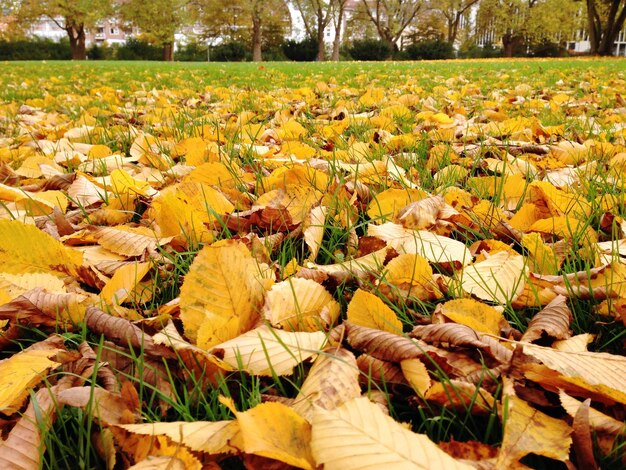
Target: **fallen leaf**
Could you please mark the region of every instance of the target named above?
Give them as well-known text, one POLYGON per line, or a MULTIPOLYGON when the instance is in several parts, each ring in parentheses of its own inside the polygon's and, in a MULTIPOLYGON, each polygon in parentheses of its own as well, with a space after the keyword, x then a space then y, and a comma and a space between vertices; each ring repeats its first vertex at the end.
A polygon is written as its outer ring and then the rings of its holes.
POLYGON ((387 466, 397 468, 450 469, 466 469, 473 468, 456 460, 437 447, 428 437, 410 431, 382 412, 378 406, 362 396, 349 401, 334 410, 329 411, 320 408, 315 411, 313 419, 311 448, 316 463, 329 470, 337 469, 346 470, 387 466), (360 449, 356 455, 353 449, 360 449))

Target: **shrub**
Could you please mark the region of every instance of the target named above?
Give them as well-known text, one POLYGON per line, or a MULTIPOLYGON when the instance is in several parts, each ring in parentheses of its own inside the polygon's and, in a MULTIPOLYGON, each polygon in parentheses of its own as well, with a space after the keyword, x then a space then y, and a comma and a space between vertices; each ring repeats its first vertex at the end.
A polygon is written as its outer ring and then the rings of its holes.
POLYGON ((71 51, 68 39, 64 38, 58 42, 53 41, 49 39, 35 38, 33 39, 24 39, 12 41, 0 40, 0 60, 67 60, 71 59, 71 51))
POLYGON ((561 57, 566 55, 567 53, 564 49, 560 47, 558 43, 553 42, 546 38, 543 39, 543 40, 531 46, 531 56, 536 57, 561 57))
POLYGON ((116 58, 117 54, 117 50, 120 46, 111 46, 104 44, 94 44, 87 49, 87 56, 89 60, 112 60, 116 58))
POLYGON ((467 42, 462 45, 459 52, 459 57, 464 58, 487 58, 502 57, 502 51, 500 48, 496 48, 493 44, 487 43, 482 47, 478 45, 473 42, 467 42))
POLYGON ((243 43, 235 41, 232 41, 223 43, 211 48, 210 55, 210 61, 227 62, 237 62, 246 60, 247 48, 243 43))
POLYGON ((136 39, 130 38, 121 46, 119 48, 117 52, 117 59, 122 60, 155 60, 157 61, 162 60, 163 53, 162 52, 162 48, 136 39))
POLYGON ((207 61, 207 45, 201 43, 193 42, 188 44, 182 45, 179 44, 174 54, 174 60, 178 61, 195 62, 207 61))
POLYGON ((390 45, 383 41, 374 39, 366 39, 354 41, 348 51, 351 57, 356 60, 373 61, 380 61, 388 59, 393 54, 393 49, 390 45))
POLYGON ((264 61, 283 61, 288 60, 283 50, 282 46, 278 47, 273 47, 262 51, 262 57, 264 61))
POLYGON ((285 42, 283 46, 283 51, 285 55, 289 60, 298 61, 312 61, 316 59, 318 52, 318 45, 316 40, 310 37, 300 41, 290 40, 285 42))
POLYGON ((409 59, 414 60, 434 60, 449 59, 454 57, 454 53, 452 45, 446 41, 438 40, 428 40, 415 43, 406 48, 406 53, 409 59))

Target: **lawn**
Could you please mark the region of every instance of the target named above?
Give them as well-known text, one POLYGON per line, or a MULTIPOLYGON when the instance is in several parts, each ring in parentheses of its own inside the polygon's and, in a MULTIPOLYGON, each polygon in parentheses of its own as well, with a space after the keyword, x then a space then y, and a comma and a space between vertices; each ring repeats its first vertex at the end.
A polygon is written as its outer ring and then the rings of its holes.
POLYGON ((624 418, 626 414, 626 192, 626 61, 583 58, 369 63, 273 63, 21 62, 0 64, 0 390, 0 468, 329 468, 510 468, 625 467, 624 418))

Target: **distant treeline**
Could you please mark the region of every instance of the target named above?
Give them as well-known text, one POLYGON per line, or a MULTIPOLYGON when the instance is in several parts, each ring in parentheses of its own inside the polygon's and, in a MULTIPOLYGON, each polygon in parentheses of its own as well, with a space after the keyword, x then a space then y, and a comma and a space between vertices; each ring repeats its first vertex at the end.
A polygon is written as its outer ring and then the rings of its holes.
MULTIPOLYGON (((428 40, 417 42, 400 51, 394 51, 385 42, 375 39, 356 40, 342 49, 340 56, 342 60, 368 60, 373 61, 392 60, 431 60, 461 58, 486 58, 503 56, 503 50, 489 45, 482 47, 472 44, 456 52, 448 42, 440 40, 428 40)), ((68 60, 72 58, 69 41, 65 38, 58 42, 47 39, 33 38, 10 41, 0 40, 0 60, 6 61, 17 60, 68 60)), ((213 61, 220 62, 247 61, 252 59, 249 49, 243 42, 232 41, 209 47, 205 44, 194 43, 177 46, 173 60, 182 61, 213 61)), ((129 39, 124 44, 100 45, 93 45, 87 49, 88 60, 162 60, 162 48, 136 39, 129 39)), ((265 61, 289 60, 296 61, 314 61, 317 56, 317 42, 313 39, 305 39, 301 41, 287 41, 279 47, 264 52, 265 61)), ((546 57, 566 56, 568 52, 555 43, 544 41, 530 49, 518 51, 515 56, 546 57)))

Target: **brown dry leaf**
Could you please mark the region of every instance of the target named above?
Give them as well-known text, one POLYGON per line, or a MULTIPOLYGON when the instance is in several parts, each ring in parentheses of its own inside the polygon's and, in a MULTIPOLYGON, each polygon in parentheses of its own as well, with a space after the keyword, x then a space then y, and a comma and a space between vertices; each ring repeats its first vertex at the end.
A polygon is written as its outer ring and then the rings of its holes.
POLYGON ((483 261, 465 267, 460 276, 461 287, 464 291, 481 299, 490 301, 505 305, 513 300, 521 293, 524 288, 527 267, 523 256, 502 251, 494 254, 483 261))
POLYGON ((598 468, 594 454, 592 435, 589 421, 590 399, 587 399, 579 408, 574 417, 572 425, 573 430, 572 437, 572 448, 578 468, 583 468, 593 470, 597 470, 598 468))
POLYGON ((320 407, 327 410, 331 410, 351 399, 361 395, 358 379, 359 375, 359 369, 354 355, 346 349, 331 348, 324 351, 318 356, 308 374, 295 400, 293 409, 310 422, 312 419, 315 407, 320 407))
POLYGON ((413 433, 391 418, 383 413, 379 407, 363 396, 350 400, 332 411, 316 409, 313 420, 311 447, 316 463, 328 470, 340 470, 386 468, 417 468, 437 470, 469 469, 473 467, 456 460, 437 447, 427 436, 413 433))
POLYGON ((101 334, 107 339, 117 345, 126 348, 132 347, 142 351, 144 354, 161 358, 172 358, 176 356, 167 347, 156 344, 152 338, 143 332, 140 328, 123 318, 115 317, 105 312, 94 307, 88 307, 85 317, 85 322, 90 331, 96 334, 101 334))
POLYGON ((63 390, 55 395, 59 403, 71 406, 84 408, 89 407, 94 416, 104 425, 113 425, 118 424, 133 423, 139 420, 140 416, 139 411, 139 398, 133 385, 129 382, 125 382, 120 393, 113 393, 102 388, 90 387, 91 386, 74 387, 63 390))
POLYGON ((9 434, 0 444, 0 468, 11 470, 39 470, 43 464, 44 434, 53 426, 56 416, 57 406, 53 397, 54 392, 62 390, 64 386, 60 384, 49 389, 44 387, 36 393, 27 408, 9 434))
POLYGON ((442 211, 446 204, 442 196, 437 195, 428 197, 412 203, 406 206, 399 211, 396 218, 396 222, 400 223, 404 228, 420 230, 430 227, 436 223, 439 213, 442 211))
POLYGON ((347 341, 351 347, 357 350, 366 352, 376 358, 384 361, 397 362, 408 359, 418 358, 424 356, 426 352, 431 350, 431 347, 422 341, 418 340, 413 340, 403 336, 396 334, 362 326, 347 321, 343 323, 347 331, 347 341))
POLYGON ((125 458, 130 458, 130 462, 125 462, 128 467, 132 465, 143 461, 150 457, 171 457, 178 461, 182 461, 186 470, 201 470, 203 467, 201 463, 187 447, 178 443, 172 443, 165 435, 149 436, 138 434, 134 434, 126 430, 119 426, 112 426, 108 428, 112 431, 118 448, 122 450, 125 458))
POLYGON ((347 320, 357 325, 397 334, 402 334, 402 324, 393 311, 377 296, 361 289, 357 289, 350 302, 347 309, 347 320))
POLYGON ((531 320, 526 331, 520 341, 532 342, 545 336, 558 340, 563 340, 571 337, 570 324, 572 320, 572 314, 567 304, 567 297, 560 295, 553 300, 542 310, 535 315, 531 320))
POLYGON ((239 433, 239 424, 235 419, 211 422, 204 421, 184 422, 160 422, 141 424, 129 424, 116 426, 132 434, 151 436, 163 435, 168 437, 172 442, 182 445, 196 452, 211 454, 233 453, 239 450, 230 443, 235 442, 239 433))
MULTIPOLYGON (((622 422, 590 407, 588 409, 588 418, 589 424, 594 431, 605 433, 612 435, 622 435, 626 433, 626 425, 622 422)), ((562 406, 569 415, 574 418, 584 403, 569 395, 561 389, 559 392, 559 398, 562 406)))
POLYGON ((96 239, 101 246, 110 251, 117 254, 129 257, 134 257, 141 256, 146 251, 152 254, 156 252, 158 248, 170 242, 174 237, 159 238, 149 231, 145 229, 141 230, 123 226, 117 227, 104 227, 99 229, 95 234, 96 239))
POLYGON ((50 327, 61 326, 70 329, 83 320, 88 306, 94 303, 98 299, 93 296, 89 296, 76 293, 51 293, 39 287, 28 291, 8 302, 0 307, 0 319, 5 319, 16 323, 50 327))
POLYGON ((438 304, 433 314, 433 323, 438 316, 442 316, 456 323, 465 325, 479 332, 499 336, 502 327, 508 325, 502 314, 492 307, 488 305, 473 299, 455 299, 442 304, 438 304))
POLYGON ((368 230, 368 235, 382 239, 386 242, 399 253, 417 254, 434 263, 449 263, 454 265, 456 263, 462 266, 469 264, 473 259, 467 247, 461 242, 426 231, 418 230, 406 229, 400 225, 392 223, 386 223, 381 225, 369 225, 368 230))
POLYGON ((259 311, 265 292, 265 287, 257 278, 258 269, 256 261, 242 243, 234 242, 219 246, 207 246, 198 253, 181 287, 180 300, 181 316, 185 329, 185 334, 200 347, 208 349, 213 346, 236 337, 252 328, 259 318, 259 311))
POLYGON ((429 344, 433 344, 447 348, 463 347, 476 348, 483 350, 501 363, 505 364, 510 362, 513 353, 489 336, 479 334, 471 328, 461 324, 451 323, 445 323, 443 324, 419 325, 414 328, 410 335, 420 339, 429 344))
POLYGON ((288 332, 274 329, 264 325, 241 335, 233 339, 215 346, 210 352, 238 371, 241 368, 252 374, 265 376, 280 375, 288 375, 292 373, 295 366, 322 351, 326 342, 326 334, 322 332, 288 332))
MULTIPOLYGON (((393 363, 377 359, 365 353, 357 357, 357 364, 361 374, 359 378, 361 382, 367 384, 371 381, 384 387, 390 384, 408 384, 401 367, 393 363)), ((415 361, 418 359, 408 359, 406 361, 415 361)), ((419 366, 415 366, 416 370, 419 366)))
POLYGON ((0 411, 6 415, 10 415, 19 410, 28 396, 32 388, 36 386, 45 376, 47 371, 56 368, 62 364, 49 358, 57 355, 60 349, 55 348, 47 349, 26 350, 13 355, 7 359, 0 361, 0 411))
POLYGON ((460 442, 453 439, 448 442, 439 442, 438 446, 451 456, 457 459, 461 459, 469 461, 480 462, 494 458, 497 454, 497 449, 486 444, 476 441, 470 441, 460 442))
POLYGON ((232 402, 225 402, 235 415, 239 424, 241 444, 240 451, 280 461, 292 466, 308 470, 317 468, 310 449, 311 437, 311 425, 294 410, 280 403, 274 402, 262 403, 244 412, 237 412, 232 402))
POLYGON ((219 380, 223 378, 224 373, 234 369, 204 349, 198 347, 188 342, 181 337, 172 320, 161 331, 153 336, 153 340, 155 344, 169 347, 175 351, 177 357, 185 366, 187 371, 195 377, 198 381, 207 380, 214 385, 218 384, 219 380))
POLYGON ((315 331, 326 330, 336 322, 340 314, 340 305, 325 288, 312 280, 297 278, 292 278, 273 285, 266 296, 262 312, 263 317, 269 321, 274 327, 290 331, 315 331))
POLYGON ((562 420, 553 418, 533 408, 524 401, 514 395, 505 395, 503 405, 507 408, 506 413, 507 419, 504 425, 504 435, 496 463, 496 468, 509 468, 522 458, 531 453, 566 462, 569 458, 569 451, 572 441, 571 437, 572 429, 562 420))

